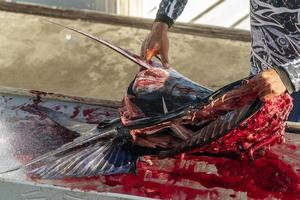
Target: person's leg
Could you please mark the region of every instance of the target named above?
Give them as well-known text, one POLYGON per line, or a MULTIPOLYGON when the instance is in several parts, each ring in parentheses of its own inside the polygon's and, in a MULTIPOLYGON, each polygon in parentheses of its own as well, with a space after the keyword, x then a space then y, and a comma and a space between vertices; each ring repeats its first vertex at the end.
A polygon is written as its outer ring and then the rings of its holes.
POLYGON ((300 122, 300 91, 292 94, 294 106, 292 111, 289 116, 288 120, 291 121, 296 122, 300 122))

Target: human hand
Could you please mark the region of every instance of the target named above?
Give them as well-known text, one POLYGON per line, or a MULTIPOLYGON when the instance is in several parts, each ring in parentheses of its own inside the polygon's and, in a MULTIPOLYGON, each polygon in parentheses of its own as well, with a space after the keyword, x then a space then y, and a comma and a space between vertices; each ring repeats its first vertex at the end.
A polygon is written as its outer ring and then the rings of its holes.
POLYGON ((141 49, 141 57, 145 59, 148 62, 155 56, 158 54, 161 56, 161 60, 164 67, 168 68, 170 67, 169 62, 168 54, 169 48, 168 29, 168 25, 166 23, 160 22, 154 22, 153 26, 151 31, 143 42, 141 49))
POLYGON ((258 94, 261 100, 261 101, 265 102, 273 99, 273 98, 278 96, 282 94, 286 91, 286 88, 280 77, 277 72, 273 69, 269 69, 269 70, 264 71, 256 75, 251 81, 255 81, 255 85, 253 89, 254 91, 258 91, 258 94))

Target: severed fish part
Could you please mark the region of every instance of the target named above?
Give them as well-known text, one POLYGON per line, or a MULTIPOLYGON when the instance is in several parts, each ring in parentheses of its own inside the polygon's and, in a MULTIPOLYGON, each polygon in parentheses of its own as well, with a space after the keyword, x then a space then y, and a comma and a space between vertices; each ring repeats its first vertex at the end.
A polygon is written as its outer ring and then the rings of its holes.
POLYGON ((190 80, 171 68, 165 70, 158 62, 147 63, 137 56, 121 48, 115 46, 99 38, 75 29, 60 25, 88 37, 113 49, 142 67, 140 71, 129 86, 123 101, 123 105, 120 109, 120 119, 99 125, 98 128, 92 127, 79 129, 84 125, 78 125, 49 109, 39 108, 51 119, 67 129, 80 132, 82 136, 54 151, 48 153, 21 167, 31 175, 46 178, 80 177, 135 172, 136 161, 140 156, 149 155, 162 155, 166 156, 186 153, 229 154, 243 157, 254 154, 257 149, 270 144, 282 137, 282 130, 292 105, 291 97, 287 94, 281 95, 272 102, 264 103, 258 100, 257 91, 252 91, 253 83, 249 78, 232 83, 214 92, 190 80), (88 130, 92 134, 85 134, 88 130))

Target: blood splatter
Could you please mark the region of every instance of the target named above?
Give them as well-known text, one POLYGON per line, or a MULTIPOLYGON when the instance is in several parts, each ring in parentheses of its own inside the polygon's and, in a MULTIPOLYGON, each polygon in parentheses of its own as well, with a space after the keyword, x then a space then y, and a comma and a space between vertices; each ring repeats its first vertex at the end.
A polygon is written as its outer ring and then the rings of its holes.
MULTIPOLYGON (((294 170, 296 166, 292 166, 281 158, 281 153, 268 150, 264 157, 251 161, 245 161, 216 157, 186 155, 183 159, 179 158, 167 158, 151 157, 152 166, 145 162, 138 162, 137 174, 127 174, 80 178, 67 178, 63 180, 51 181, 46 182, 56 185, 87 191, 112 192, 163 199, 191 199, 200 198, 220 199, 232 197, 238 197, 242 194, 246 197, 256 199, 272 198, 287 199, 299 199, 300 187, 300 173, 294 170)), ((298 168, 300 164, 298 159, 298 168)), ((46 180, 39 180, 45 182, 46 180)))
POLYGON ((37 98, 33 99, 33 104, 34 106, 38 106, 38 104, 42 102, 42 97, 47 95, 47 93, 45 92, 33 90, 29 91, 34 95, 36 95, 36 97, 37 98))
POLYGON ((73 114, 69 117, 72 119, 76 117, 77 117, 80 112, 80 106, 77 106, 75 107, 74 108, 73 114))

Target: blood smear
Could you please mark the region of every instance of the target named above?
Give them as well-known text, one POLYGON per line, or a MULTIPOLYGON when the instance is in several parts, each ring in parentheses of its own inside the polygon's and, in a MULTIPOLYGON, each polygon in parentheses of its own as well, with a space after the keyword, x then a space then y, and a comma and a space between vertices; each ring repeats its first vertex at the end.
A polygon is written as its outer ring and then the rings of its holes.
MULTIPOLYGON (((288 141, 286 144, 277 144, 269 150, 269 148, 265 148, 263 155, 256 156, 254 160, 248 159, 232 159, 223 157, 191 155, 187 154, 183 157, 179 155, 175 157, 168 158, 148 157, 146 158, 152 162, 138 162, 137 170, 137 174, 127 174, 81 178, 69 178, 54 181, 38 180, 43 182, 86 191, 111 192, 163 199, 197 199, 207 198, 211 199, 240 198, 263 199, 267 198, 290 199, 300 199, 300 144, 294 140, 293 142, 288 141)), ((273 144, 282 137, 283 129, 282 118, 285 118, 289 111, 281 108, 291 105, 289 97, 284 95, 276 100, 279 102, 267 103, 259 112, 254 115, 245 123, 216 143, 220 147, 217 152, 214 147, 215 143, 201 149, 205 152, 220 153, 228 153, 233 152, 234 158, 239 151, 236 148, 244 142, 250 142, 257 145, 255 148, 266 147, 266 144, 273 144), (261 134, 249 138, 242 136, 256 131, 261 134), (235 145, 231 145, 229 141, 240 141, 235 145), (277 110, 281 109, 282 113, 277 110), (241 136, 243 140, 239 139, 241 136)))
MULTIPOLYGON (((285 199, 300 199, 300 172, 296 170, 300 168, 300 157, 299 145, 296 145, 298 150, 294 150, 286 151, 290 145, 294 146, 294 144, 282 144, 275 147, 274 151, 267 150, 265 156, 253 161, 243 161, 226 158, 202 156, 195 156, 187 155, 183 158, 163 158, 151 157, 152 164, 150 165, 146 162, 138 162, 137 174, 128 174, 82 178, 68 178, 63 180, 46 182, 52 184, 87 191, 111 192, 163 199, 198 199, 206 198, 215 199, 247 197, 254 199, 274 198, 285 199), (292 165, 287 159, 283 159, 283 155, 288 158, 298 157, 297 162, 292 165)), ((45 183, 46 180, 38 180, 45 183)))

